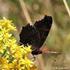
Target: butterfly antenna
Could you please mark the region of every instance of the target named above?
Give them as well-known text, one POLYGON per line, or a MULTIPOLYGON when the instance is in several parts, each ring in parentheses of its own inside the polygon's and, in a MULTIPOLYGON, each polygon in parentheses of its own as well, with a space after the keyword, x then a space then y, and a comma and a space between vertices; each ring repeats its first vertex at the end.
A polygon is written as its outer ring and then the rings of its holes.
POLYGON ((19 2, 23 12, 27 22, 31 25, 33 25, 29 14, 25 4, 24 0, 19 0, 19 2))
POLYGON ((47 54, 61 54, 62 52, 51 51, 47 51, 47 54))

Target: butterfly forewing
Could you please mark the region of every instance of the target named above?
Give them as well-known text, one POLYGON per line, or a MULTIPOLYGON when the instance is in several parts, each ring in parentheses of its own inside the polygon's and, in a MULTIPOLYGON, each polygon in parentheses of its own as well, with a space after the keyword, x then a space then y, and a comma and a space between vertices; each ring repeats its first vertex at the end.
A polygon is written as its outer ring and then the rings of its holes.
POLYGON ((52 23, 52 17, 50 16, 45 16, 44 19, 41 20, 36 22, 34 25, 38 31, 40 36, 40 41, 39 46, 41 47, 46 39, 49 33, 52 23))

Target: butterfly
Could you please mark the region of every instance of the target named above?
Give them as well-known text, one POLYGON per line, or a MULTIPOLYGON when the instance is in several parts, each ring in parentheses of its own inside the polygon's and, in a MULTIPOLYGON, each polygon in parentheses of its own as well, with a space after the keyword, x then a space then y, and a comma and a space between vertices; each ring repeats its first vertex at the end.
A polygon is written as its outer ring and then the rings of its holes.
POLYGON ((52 17, 50 16, 45 15, 44 18, 38 21, 36 21, 34 25, 27 24, 24 28, 23 26, 22 29, 19 36, 20 36, 20 43, 24 44, 25 45, 30 44, 28 45, 32 45, 32 53, 33 55, 37 55, 43 52, 40 50, 40 49, 45 41, 48 35, 52 25, 52 17))

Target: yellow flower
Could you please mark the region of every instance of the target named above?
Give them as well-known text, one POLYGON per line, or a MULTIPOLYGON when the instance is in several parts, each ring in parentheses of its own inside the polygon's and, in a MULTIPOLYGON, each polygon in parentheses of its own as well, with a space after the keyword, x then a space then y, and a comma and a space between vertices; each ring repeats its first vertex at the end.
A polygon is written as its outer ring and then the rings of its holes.
POLYGON ((25 47, 23 45, 19 46, 17 45, 13 47, 11 47, 11 51, 15 54, 12 55, 18 58, 20 58, 26 56, 30 53, 31 53, 31 48, 30 50, 31 46, 25 47))
POLYGON ((16 46, 16 39, 11 37, 12 38, 8 39, 7 40, 5 43, 5 45, 12 48, 12 46, 13 48, 15 44, 16 46))
POLYGON ((0 70, 4 69, 8 69, 9 68, 8 65, 8 61, 7 63, 8 60, 6 58, 0 57, 0 70))
POLYGON ((3 27, 0 27, 0 28, 4 28, 8 31, 12 30, 16 30, 16 28, 12 23, 12 21, 7 19, 6 19, 4 16, 2 20, 0 20, 0 25, 3 27))
POLYGON ((17 40, 16 39, 10 32, 12 30, 16 30, 16 27, 11 23, 13 22, 5 18, 4 17, 1 21, 0 19, 0 70, 30 70, 30 67, 32 67, 33 63, 29 58, 28 60, 28 54, 31 53, 32 49, 31 51, 31 46, 28 45, 28 47, 25 46, 24 48, 24 45, 21 45, 21 46, 17 44, 17 40))
POLYGON ((29 44, 28 47, 26 45, 24 48, 29 54, 32 50, 31 51, 31 46, 29 44))
POLYGON ((33 64, 32 60, 31 62, 26 56, 24 59, 22 57, 19 61, 20 65, 23 66, 25 66, 23 67, 28 69, 26 70, 30 70, 30 66, 31 68, 33 64))
POLYGON ((5 33, 3 36, 3 42, 6 43, 12 35, 13 34, 5 33))
POLYGON ((30 53, 31 53, 32 49, 31 50, 31 46, 27 45, 29 46, 25 46, 25 48, 23 45, 24 53, 23 51, 25 57, 26 56, 30 53))
POLYGON ((13 50, 15 50, 13 56, 17 58, 22 58, 23 56, 23 49, 21 47, 17 47, 13 50))
POLYGON ((11 63, 9 63, 9 68, 13 70, 19 70, 21 68, 18 62, 18 60, 15 60, 11 63))
POLYGON ((6 33, 4 34, 4 38, 8 39, 9 38, 13 35, 12 34, 6 33))
POLYGON ((2 52, 4 51, 2 46, 0 46, 0 53, 4 53, 2 52))

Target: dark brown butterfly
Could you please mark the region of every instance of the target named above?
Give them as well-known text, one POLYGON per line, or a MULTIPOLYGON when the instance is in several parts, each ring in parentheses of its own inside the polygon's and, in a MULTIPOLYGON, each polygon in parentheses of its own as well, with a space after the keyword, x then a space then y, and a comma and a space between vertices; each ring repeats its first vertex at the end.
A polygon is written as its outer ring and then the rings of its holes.
POLYGON ((30 44, 28 45, 32 45, 32 50, 33 48, 32 54, 35 55, 42 53, 42 51, 40 49, 45 41, 47 37, 51 27, 52 23, 52 17, 50 16, 45 16, 44 18, 38 21, 37 20, 33 26, 29 24, 28 24, 24 27, 22 29, 20 35, 20 42, 25 45, 30 44))

